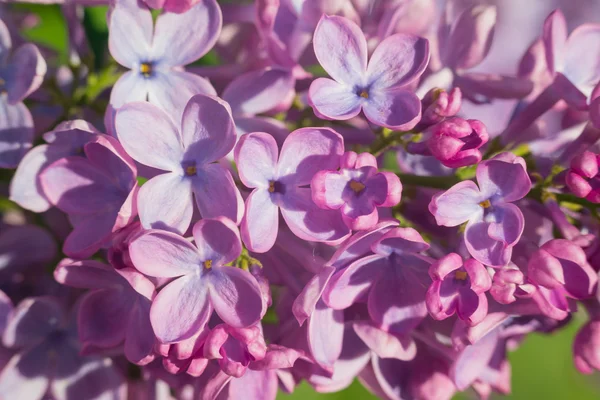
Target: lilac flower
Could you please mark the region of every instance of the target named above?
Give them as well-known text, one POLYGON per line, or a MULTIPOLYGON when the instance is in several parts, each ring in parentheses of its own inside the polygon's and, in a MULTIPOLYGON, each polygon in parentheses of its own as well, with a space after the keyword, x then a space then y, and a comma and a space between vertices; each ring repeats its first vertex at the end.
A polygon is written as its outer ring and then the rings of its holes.
POLYGON ((554 78, 555 83, 553 87, 559 91, 562 98, 574 107, 585 108, 589 101, 593 89, 600 79, 600 62, 596 56, 600 50, 600 24, 585 24, 578 27, 567 37, 567 27, 564 15, 560 10, 555 10, 547 18, 544 24, 542 37, 544 44, 548 71, 554 78))
POLYGON ((145 3, 151 8, 159 10, 161 9, 168 12, 175 13, 183 13, 195 6, 195 5, 202 0, 144 0, 145 3))
POLYGON ((433 281, 427 292, 426 303, 429 311, 433 318, 441 321, 457 313, 458 317, 471 325, 475 325, 482 321, 488 313, 488 301, 485 293, 490 289, 492 282, 491 278, 484 266, 474 259, 463 260, 457 253, 450 253, 430 266, 429 273, 433 281))
POLYGON ((540 247, 531 257, 528 264, 528 275, 532 283, 550 290, 557 289, 563 291, 565 295, 577 299, 584 299, 595 295, 598 280, 598 276, 588 262, 585 252, 578 246, 570 241, 563 239, 553 239, 540 247))
POLYGON ((157 337, 162 343, 171 343, 188 339, 201 330, 209 319, 213 308, 224 322, 235 328, 244 328, 255 324, 264 314, 260 288, 256 280, 247 271, 224 265, 238 258, 242 248, 237 228, 233 222, 223 217, 215 219, 203 219, 194 225, 193 231, 196 247, 181 237, 169 232, 157 230, 149 230, 137 237, 130 245, 130 257, 137 269, 146 275, 164 278, 175 278, 162 289, 154 299, 150 312, 151 323, 157 337))
POLYGON ((326 304, 335 309, 344 309, 356 302, 366 300, 370 317, 380 328, 390 333, 405 334, 417 326, 427 313, 425 302, 425 288, 429 286, 431 280, 427 275, 428 258, 417 254, 430 248, 417 231, 411 228, 394 228, 385 234, 370 247, 374 254, 359 259, 333 275, 322 296, 326 304))
POLYGON ((532 296, 536 289, 535 285, 529 282, 529 281, 523 272, 516 265, 509 266, 496 270, 493 276, 492 285, 490 289, 490 293, 495 300, 502 304, 510 304, 521 298, 529 298, 532 296))
POLYGON ((15 309, 9 321, 3 336, 3 345, 18 350, 0 374, 0 392, 4 397, 24 399, 41 400, 47 394, 58 400, 65 400, 75 398, 85 398, 105 396, 119 398, 124 395, 123 378, 109 358, 83 357, 79 354, 76 328, 69 321, 62 308, 54 298, 46 297, 24 299, 15 309))
POLYGON ((216 41, 221 30, 222 18, 220 9, 215 0, 204 0, 182 14, 167 12, 158 17, 154 27, 150 11, 135 0, 116 1, 109 16, 109 49, 111 54, 119 64, 131 69, 123 75, 115 85, 111 93, 111 105, 116 108, 133 101, 149 101, 165 110, 178 121, 187 102, 193 95, 202 94, 216 95, 214 88, 206 79, 183 70, 183 66, 197 60, 209 51, 216 41))
POLYGON ((137 204, 141 222, 146 229, 153 228, 165 229, 184 234, 192 220, 193 206, 192 192, 203 219, 224 216, 238 223, 242 219, 243 209, 243 201, 229 171, 222 166, 213 162, 223 158, 235 145, 235 129, 228 106, 220 99, 203 95, 196 95, 190 99, 183 113, 180 129, 164 111, 149 103, 137 102, 123 106, 117 113, 115 124, 118 137, 127 152, 137 161, 145 165, 167 172, 156 176, 146 182, 140 190, 137 204))
POLYGON ((70 156, 59 159, 44 169, 40 176, 42 188, 50 203, 69 215, 74 228, 64 244, 63 250, 67 255, 77 258, 85 258, 90 256, 106 243, 112 233, 130 223, 136 215, 136 208, 135 204, 139 187, 136 181, 137 167, 116 139, 106 135, 97 135, 83 148, 87 158, 70 156))
POLYGON ((484 124, 477 120, 467 120, 457 117, 450 117, 428 128, 425 132, 426 139, 422 142, 416 143, 409 143, 407 150, 414 154, 431 155, 441 162, 445 167, 456 168, 476 164, 480 162, 483 156, 479 149, 488 142, 488 133, 484 124))
POLYGON ((35 212, 44 212, 52 206, 42 189, 39 178, 41 171, 54 162, 64 157, 84 154, 83 149, 84 145, 92 140, 95 134, 100 133, 90 124, 82 120, 62 122, 51 131, 44 134, 44 140, 48 143, 37 146, 27 153, 20 163, 11 182, 10 191, 10 199, 22 207, 35 212))
POLYGON ((378 172, 377 159, 369 153, 358 154, 351 151, 344 154, 341 159, 339 171, 320 171, 312 178, 311 185, 313 202, 321 208, 334 210, 339 209, 345 224, 352 230, 367 230, 376 225, 379 219, 377 207, 391 207, 396 205, 400 202, 402 187, 400 180, 396 175, 390 172, 378 172))
POLYGON ((15 51, 11 52, 12 44, 10 33, 4 22, 0 19, 0 154, 0 168, 12 168, 16 167, 25 154, 30 148, 34 138, 33 119, 28 109, 22 102, 29 94, 38 89, 42 82, 47 68, 44 59, 35 45, 28 43, 19 46, 15 51))
POLYGON ((377 125, 398 130, 409 130, 415 126, 421 116, 421 103, 417 96, 410 90, 409 85, 420 77, 427 65, 429 58, 428 40, 409 35, 399 34, 391 36, 382 41, 373 53, 367 65, 367 44, 363 33, 357 25, 342 17, 324 15, 316 28, 314 36, 314 51, 321 65, 333 79, 319 78, 312 82, 309 91, 309 101, 316 115, 325 119, 346 120, 356 116, 363 110, 368 120, 377 125))
POLYGON ((23 272, 27 267, 44 265, 53 260, 57 253, 57 249, 55 241, 51 234, 46 230, 38 226, 26 224, 27 225, 12 226, 0 225, 1 229, 0 236, 0 272, 23 272))
POLYGON ((501 153, 493 158, 480 163, 477 168, 476 174, 479 187, 472 181, 460 182, 448 190, 433 197, 428 209, 434 216, 438 225, 455 226, 467 222, 464 236, 467 249, 473 258, 484 264, 494 266, 505 266, 510 260, 513 246, 517 243, 524 229, 524 217, 519 208, 512 203, 524 197, 530 190, 531 182, 527 174, 524 160, 509 153, 501 153))
POLYGON ((284 143, 279 158, 276 140, 266 133, 253 133, 243 136, 236 147, 234 155, 241 181, 247 186, 254 189, 246 201, 246 212, 241 227, 242 238, 249 250, 260 253, 268 251, 273 245, 277 237, 278 229, 278 209, 281 209, 282 215, 291 231, 297 236, 305 240, 339 243, 349 235, 349 231, 338 212, 318 208, 312 201, 310 188, 301 187, 308 185, 315 174, 321 170, 330 170, 338 168, 343 151, 343 139, 338 133, 328 128, 301 128, 289 134, 284 143))
POLYGON ((125 355, 130 362, 143 366, 154 359, 154 351, 155 337, 151 327, 149 317, 150 305, 155 293, 154 283, 132 268, 127 268, 118 270, 97 261, 76 261, 64 258, 53 273, 55 278, 60 284, 83 289, 92 289, 82 298, 78 311, 78 331, 83 353, 91 351, 95 348, 102 349, 115 347, 123 343, 125 355))
POLYGON ((421 126, 428 126, 436 124, 443 121, 444 119, 455 116, 460 110, 462 103, 462 93, 458 86, 449 91, 438 88, 435 88, 426 93, 422 100, 422 117, 418 124, 417 129, 421 126))
POLYGON ((598 176, 599 169, 598 166, 599 163, 597 155, 589 151, 586 151, 572 159, 570 167, 565 178, 566 184, 573 193, 579 197, 585 198, 594 203, 600 203, 600 176, 598 176))

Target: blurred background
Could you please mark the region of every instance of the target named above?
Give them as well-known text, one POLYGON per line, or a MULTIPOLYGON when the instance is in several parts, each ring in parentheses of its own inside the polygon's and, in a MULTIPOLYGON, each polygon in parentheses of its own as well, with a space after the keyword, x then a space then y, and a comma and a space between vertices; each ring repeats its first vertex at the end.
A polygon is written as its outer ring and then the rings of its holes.
MULTIPOLYGON (((580 313, 564 328, 550 336, 539 334, 529 335, 518 350, 510 354, 512 369, 512 394, 507 398, 527 400, 543 399, 547 400, 560 399, 591 400, 600 398, 600 375, 585 376, 578 373, 573 366, 571 351, 573 338, 587 317, 580 313)), ((584 22, 600 22, 600 0, 483 0, 474 2, 496 4, 498 8, 498 22, 493 46, 488 57, 478 68, 489 72, 514 73, 521 56, 532 41, 540 34, 543 21, 552 10, 560 7, 566 15, 570 30, 584 22)), ((14 4, 10 6, 22 10, 27 19, 24 37, 54 51, 57 62, 65 63, 68 59, 67 46, 68 28, 58 5, 14 4)), ((86 33, 98 61, 108 56, 102 52, 107 48, 108 32, 106 25, 106 6, 86 7, 84 17, 86 33)), ((350 387, 340 392, 328 394, 315 393, 307 384, 301 384, 293 394, 280 393, 279 400, 360 400, 377 399, 355 381, 350 387)), ((508 114, 512 108, 511 102, 495 102, 482 111, 494 115, 496 121, 501 113, 508 114)), ((214 57, 210 53, 199 62, 205 64, 215 64, 214 57)), ((455 397, 461 399, 475 398, 474 394, 467 392, 455 397)), ((486 119, 480 115, 470 115, 471 118, 486 119)), ((474 1, 458 0, 466 4, 474 1)), ((0 4, 0 17, 4 6, 0 4)))

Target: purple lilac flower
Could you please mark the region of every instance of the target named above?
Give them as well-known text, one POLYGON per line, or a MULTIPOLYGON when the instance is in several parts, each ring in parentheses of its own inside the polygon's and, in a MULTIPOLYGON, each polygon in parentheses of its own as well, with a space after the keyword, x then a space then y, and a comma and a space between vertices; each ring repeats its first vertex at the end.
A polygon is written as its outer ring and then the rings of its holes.
POLYGON ((582 373, 587 374, 591 374, 596 370, 600 370, 600 319, 592 319, 585 324, 579 331, 576 336, 573 343, 574 361, 576 368, 582 373))
POLYGON ((492 281, 492 285, 490 289, 490 293, 495 300, 502 304, 509 304, 514 302, 521 298, 529 298, 532 296, 536 289, 535 285, 529 282, 528 278, 525 275, 516 265, 510 265, 511 264, 495 271, 492 281))
POLYGON ((154 359, 154 351, 155 337, 150 324, 149 315, 151 302, 155 294, 155 286, 150 280, 132 268, 116 269, 94 260, 78 261, 63 259, 54 272, 55 279, 61 284, 82 289, 92 289, 82 298, 78 311, 78 332, 83 352, 91 352, 95 349, 109 349, 124 343, 124 354, 130 362, 140 365, 145 365, 154 359))
POLYGON ((130 245, 129 253, 134 266, 144 274, 160 278, 176 278, 161 289, 153 301, 150 313, 150 319, 157 338, 163 343, 172 343, 188 339, 201 330, 211 316, 213 308, 222 320, 232 327, 243 328, 253 325, 262 318, 264 310, 259 284, 247 271, 224 265, 233 261, 240 255, 242 247, 237 228, 233 222, 223 217, 215 219, 204 219, 194 225, 193 234, 196 246, 176 234, 159 230, 148 230, 136 238, 130 245))
POLYGON ((47 394, 58 400, 65 400, 73 398, 86 398, 103 395, 119 398, 124 394, 123 378, 109 358, 91 357, 80 357, 76 329, 57 300, 50 297, 27 298, 17 305, 9 321, 3 336, 3 345, 18 351, 0 373, 0 392, 6 397, 40 400, 47 394))
POLYGON ((493 158, 482 162, 478 165, 476 173, 478 185, 471 181, 462 181, 448 190, 433 197, 429 205, 429 209, 436 219, 437 225, 456 226, 467 222, 464 235, 467 249, 473 258, 486 265, 501 267, 510 261, 513 246, 519 241, 524 228, 524 217, 519 208, 512 203, 524 197, 531 189, 531 182, 527 174, 524 160, 509 153, 501 153, 493 158))
POLYGON ((431 280, 427 275, 427 269, 430 262, 428 258, 418 254, 430 248, 417 231, 411 228, 394 228, 385 234, 370 247, 373 254, 359 259, 333 275, 322 296, 326 304, 335 309, 344 309, 356 302, 366 300, 370 317, 380 328, 391 333, 404 334, 410 332, 427 314, 425 303, 425 288, 429 286, 431 280))
POLYGON ((51 131, 44 134, 44 140, 49 144, 43 144, 35 147, 28 152, 19 164, 11 182, 10 191, 10 199, 25 208, 35 212, 42 212, 48 210, 52 205, 42 190, 40 179, 40 172, 54 162, 64 157, 79 155, 83 155, 84 145, 92 140, 95 134, 101 133, 88 122, 81 120, 61 122, 51 131))
POLYGON ((377 160, 371 153, 358 154, 352 151, 344 153, 341 159, 339 171, 319 171, 311 180, 312 198, 316 205, 324 209, 339 210, 346 225, 352 230, 367 230, 376 225, 379 219, 378 207, 393 207, 400 202, 402 186, 398 176, 390 172, 378 172, 377 160))
POLYGON ((229 153, 235 144, 235 128, 228 105, 220 99, 203 95, 193 96, 185 108, 179 128, 165 112, 152 104, 141 102, 127 104, 117 112, 115 124, 118 137, 126 151, 137 161, 143 164, 167 172, 158 175, 146 182, 140 190, 137 205, 141 222, 145 229, 158 228, 183 233, 189 228, 194 208, 192 194, 203 218, 212 218, 224 216, 239 224, 243 214, 243 201, 229 171, 221 165, 214 163, 229 153))
POLYGON ((429 59, 429 49, 427 40, 410 35, 398 34, 388 37, 377 46, 367 65, 367 44, 364 35, 358 26, 349 20, 342 17, 324 15, 316 28, 314 36, 314 50, 320 64, 333 79, 319 78, 312 82, 309 91, 309 101, 316 115, 324 119, 346 120, 356 116, 362 110, 369 121, 377 125, 398 130, 409 130, 415 126, 421 116, 421 104, 419 99, 409 88, 410 84, 419 78, 425 69, 429 59))
POLYGON ((59 159, 44 169, 40 176, 40 180, 43 192, 51 203, 70 216, 74 229, 64 243, 63 251, 73 258, 88 258, 108 241, 112 233, 130 223, 136 216, 136 200, 139 188, 136 181, 137 167, 116 139, 106 135, 97 135, 83 147, 86 157, 70 156, 59 159))
POLYGON ((154 24, 149 10, 135 0, 120 0, 115 3, 109 15, 109 51, 118 63, 130 69, 116 83, 111 93, 111 105, 117 109, 129 102, 140 101, 148 101, 164 109, 178 121, 188 100, 194 95, 199 94, 217 95, 214 89, 206 79, 184 70, 183 66, 191 63, 206 54, 215 43, 220 33, 222 21, 221 11, 215 0, 203 0, 182 14, 166 12, 159 16, 154 24))
POLYGON ((433 281, 427 292, 426 303, 429 311, 433 318, 440 320, 448 318, 456 313, 458 317, 471 325, 475 325, 482 321, 488 313, 488 301, 485 293, 490 289, 492 282, 490 275, 482 264, 473 259, 463 260, 457 253, 450 253, 434 263, 430 266, 429 273, 433 281))
POLYGON ((277 237, 279 220, 279 208, 290 230, 297 236, 305 240, 341 243, 350 233, 338 212, 327 210, 322 210, 313 203, 310 188, 302 187, 309 184, 317 171, 337 169, 343 152, 343 138, 334 130, 327 128, 301 128, 289 134, 285 141, 279 154, 275 138, 265 133, 252 133, 242 137, 235 149, 235 159, 242 183, 253 190, 246 201, 246 212, 241 227, 242 239, 249 250, 260 253, 268 251, 273 245, 277 237))

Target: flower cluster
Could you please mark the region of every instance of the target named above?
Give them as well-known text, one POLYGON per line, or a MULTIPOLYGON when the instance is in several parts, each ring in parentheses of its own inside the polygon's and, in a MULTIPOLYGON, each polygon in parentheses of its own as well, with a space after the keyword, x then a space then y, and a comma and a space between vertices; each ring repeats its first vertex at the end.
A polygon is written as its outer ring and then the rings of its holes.
POLYGON ((407 0, 403 1, 307 0, 293 1, 139 0, 98 0, 106 6, 107 44, 98 39, 83 11, 89 2, 74 0, 62 5, 70 39, 65 55, 23 40, 32 23, 28 8, 2 6, 0 26, 0 363, 0 399, 225 399, 274 400, 279 389, 290 393, 303 380, 322 393, 342 390, 358 378, 367 389, 383 399, 446 399, 471 387, 480 398, 511 392, 508 355, 526 334, 561 330, 580 305, 587 310, 588 320, 573 341, 573 361, 585 375, 600 369, 600 218, 600 24, 585 23, 569 33, 563 12, 552 10, 532 41, 518 51, 503 37, 494 35, 500 9, 474 1, 407 0), (502 61, 489 58, 494 44, 521 60, 516 74, 502 74, 502 61))

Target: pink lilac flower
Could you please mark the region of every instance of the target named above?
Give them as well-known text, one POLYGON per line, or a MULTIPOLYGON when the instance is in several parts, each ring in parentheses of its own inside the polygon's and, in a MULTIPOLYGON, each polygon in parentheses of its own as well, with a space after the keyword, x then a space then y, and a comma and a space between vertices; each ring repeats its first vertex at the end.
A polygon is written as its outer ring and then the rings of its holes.
POLYGON ((164 109, 178 121, 188 100, 195 94, 217 95, 214 89, 206 79, 184 70, 183 66, 191 63, 206 54, 215 43, 220 33, 222 21, 221 11, 215 0, 203 0, 182 14, 166 12, 159 16, 154 24, 149 10, 135 0, 120 0, 113 6, 109 15, 109 51, 118 63, 130 69, 116 83, 111 93, 111 104, 115 109, 134 101, 148 101, 164 109))
POLYGON ((455 116, 460 110, 462 103, 462 92, 457 86, 449 91, 439 88, 435 88, 426 93, 422 100, 422 117, 416 129, 420 131, 419 127, 424 126, 430 126, 443 121, 444 119, 455 116))
POLYGON ((378 207, 393 207, 400 202, 402 186, 398 176, 390 172, 378 172, 377 160, 371 153, 365 153, 345 152, 341 159, 339 171, 319 171, 311 180, 312 198, 316 205, 324 209, 339 210, 346 225, 352 230, 367 230, 376 225, 379 219, 378 207))
POLYGON ((10 185, 10 199, 22 207, 35 212, 42 212, 48 210, 52 205, 44 193, 40 181, 40 174, 47 166, 60 159, 68 156, 83 155, 84 145, 92 140, 95 134, 100 133, 90 124, 82 120, 62 122, 51 131, 44 134, 44 139, 47 143, 35 147, 26 154, 19 164, 10 185))
POLYGON ((309 101, 316 115, 324 119, 346 120, 358 115, 362 109, 369 121, 377 125, 398 130, 409 130, 415 126, 421 115, 421 104, 419 98, 410 90, 410 84, 417 80, 426 68, 429 58, 428 41, 411 35, 397 34, 387 38, 376 48, 367 65, 367 44, 364 35, 358 26, 349 20, 342 17, 324 15, 316 28, 314 36, 314 50, 320 64, 333 79, 319 78, 312 82, 309 91, 309 101))
POLYGON ((490 289, 490 293, 495 300, 502 304, 509 304, 523 298, 529 298, 532 296, 536 289, 535 285, 529 282, 528 278, 525 275, 516 265, 510 265, 509 265, 495 271, 492 280, 492 285, 490 289))
POLYGON ((233 222, 223 217, 215 219, 204 219, 194 225, 193 234, 196 246, 176 234, 159 230, 148 230, 136 238, 130 245, 130 257, 137 269, 147 275, 162 278, 176 278, 160 290, 153 302, 150 312, 150 319, 157 338, 163 343, 173 343, 190 338, 202 329, 211 315, 213 308, 222 320, 229 325, 236 328, 244 328, 256 324, 261 318, 264 312, 260 288, 254 277, 248 272, 225 264, 233 261, 240 255, 242 247, 237 228, 233 222))
POLYGON ((229 170, 214 162, 229 154, 235 143, 236 137, 234 125, 228 105, 218 98, 202 95, 196 95, 190 99, 185 109, 179 126, 163 111, 154 105, 144 102, 136 102, 125 105, 117 113, 115 123, 118 138, 127 152, 137 161, 145 165, 165 172, 154 177, 145 183, 140 190, 137 205, 141 222, 145 229, 155 228, 184 233, 190 225, 194 208, 192 194, 203 218, 226 217, 239 224, 243 214, 243 201, 229 170))
POLYGON ((591 374, 596 370, 600 370, 600 319, 596 318, 589 321, 580 329, 575 338, 573 344, 574 362, 577 369, 582 373, 587 374, 591 374))
POLYGON ((438 225, 447 226, 456 226, 467 222, 464 234, 465 244, 472 257, 483 264, 500 267, 506 265, 510 260, 513 246, 519 241, 524 228, 524 217, 519 208, 512 203, 524 197, 531 189, 531 182, 527 174, 524 160, 509 153, 501 153, 493 158, 480 163, 477 168, 476 175, 479 186, 472 181, 462 181, 448 190, 434 196, 428 208, 435 218, 438 225))
POLYGON ((344 309, 350 307, 353 303, 366 300, 370 317, 380 328, 390 333, 405 334, 417 326, 427 313, 425 302, 425 289, 431 283, 426 271, 431 260, 419 254, 430 247, 413 228, 395 228, 385 234, 370 247, 373 254, 359 259, 333 275, 322 296, 326 304, 335 309, 344 309))
POLYGON ((485 293, 490 289, 492 282, 491 278, 486 269, 482 264, 473 259, 463 260, 457 253, 450 253, 430 266, 429 273, 433 281, 427 292, 426 303, 429 311, 433 318, 440 320, 448 318, 456 313, 458 317, 471 325, 475 325, 482 321, 488 313, 488 301, 485 293))
POLYGON ((50 297, 27 298, 18 304, 13 313, 3 334, 3 344, 17 351, 0 374, 0 392, 6 397, 38 400, 42 400, 47 393, 57 400, 65 400, 73 398, 86 398, 93 394, 99 397, 103 395, 118 398, 124 395, 123 377, 109 358, 93 357, 83 357, 79 353, 76 329, 57 300, 50 297))
POLYGON ((487 143, 489 137, 486 127, 481 121, 475 120, 466 120, 459 117, 450 117, 426 129, 424 133, 425 140, 417 143, 412 142, 407 146, 407 150, 413 154, 432 155, 445 166, 451 168, 457 168, 479 163, 483 157, 480 148, 487 143))
POLYGON ((97 135, 83 147, 86 157, 70 156, 59 159, 44 169, 40 176, 42 189, 50 203, 69 215, 74 228, 64 244, 63 251, 69 256, 79 258, 89 257, 107 242, 113 232, 129 224, 136 216, 136 200, 139 188, 136 181, 137 167, 116 139, 106 135, 97 135))
POLYGON ((11 52, 12 44, 10 32, 4 22, 0 19, 0 154, 0 168, 15 168, 31 146, 34 138, 33 119, 29 111, 21 101, 41 86, 47 68, 46 63, 36 46, 30 43, 23 44, 11 52))
POLYGON ((280 155, 275 139, 266 133, 253 133, 243 136, 236 147, 234 155, 242 183, 253 190, 246 201, 246 212, 241 227, 242 239, 249 250, 260 253, 268 251, 273 245, 277 237, 279 220, 279 208, 290 230, 297 236, 305 240, 339 243, 347 237, 350 233, 338 212, 318 208, 312 201, 310 188, 302 187, 309 184, 316 173, 321 170, 332 170, 338 168, 343 151, 343 138, 331 128, 301 128, 289 134, 282 147, 280 155))
POLYGON ((576 195, 595 203, 600 203, 600 180, 598 174, 598 156, 590 151, 586 151, 579 155, 573 158, 570 165, 570 168, 566 174, 565 181, 569 189, 576 195))
POLYGON ((54 272, 55 279, 63 285, 90 290, 81 300, 78 310, 78 332, 83 352, 93 352, 94 348, 101 349, 112 348, 124 343, 124 354, 130 362, 143 366, 154 359, 155 337, 150 324, 149 315, 151 302, 155 294, 154 284, 147 278, 132 268, 116 269, 100 262, 91 260, 78 261, 63 259, 54 272))

